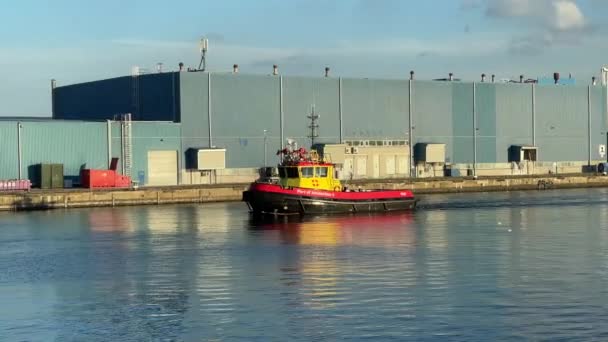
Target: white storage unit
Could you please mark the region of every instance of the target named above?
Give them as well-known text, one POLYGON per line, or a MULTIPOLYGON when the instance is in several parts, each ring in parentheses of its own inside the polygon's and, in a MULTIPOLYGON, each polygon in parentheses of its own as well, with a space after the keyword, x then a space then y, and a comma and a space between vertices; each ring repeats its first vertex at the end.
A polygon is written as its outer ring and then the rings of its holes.
POLYGON ((158 151, 148 151, 147 157, 148 161, 148 179, 146 185, 154 186, 169 185, 177 185, 178 181, 178 151, 172 150, 162 150, 158 151))
POLYGON ((211 149, 207 148, 192 148, 187 150, 186 155, 186 168, 192 170, 222 170, 226 168, 226 149, 221 149, 215 148, 211 149))

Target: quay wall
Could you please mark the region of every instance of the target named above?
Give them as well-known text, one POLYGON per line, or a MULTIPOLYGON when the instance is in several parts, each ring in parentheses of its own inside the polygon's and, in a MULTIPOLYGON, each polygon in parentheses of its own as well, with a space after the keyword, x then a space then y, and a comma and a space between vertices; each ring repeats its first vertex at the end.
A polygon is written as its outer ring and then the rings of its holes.
MULTIPOLYGON (((91 207, 99 207, 133 205, 158 205, 165 204, 237 201, 241 200, 242 192, 247 189, 248 183, 237 184, 146 188, 116 190, 85 190, 81 189, 46 191, 36 190, 25 192, 12 192, 0 193, 0 211, 91 207)), ((418 195, 437 193, 524 190, 539 190, 592 187, 608 187, 608 177, 599 175, 579 175, 539 176, 512 177, 456 178, 446 178, 419 180, 404 179, 387 181, 354 181, 347 184, 351 189, 393 189, 406 188, 411 189, 418 195)))

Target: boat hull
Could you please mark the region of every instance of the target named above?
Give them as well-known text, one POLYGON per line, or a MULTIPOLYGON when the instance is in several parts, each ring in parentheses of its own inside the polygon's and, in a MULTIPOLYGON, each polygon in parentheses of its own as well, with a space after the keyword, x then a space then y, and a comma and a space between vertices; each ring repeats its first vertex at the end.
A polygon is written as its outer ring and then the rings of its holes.
MULTIPOLYGON (((375 198, 375 192, 359 193, 328 192, 307 190, 301 191, 296 190, 276 191, 270 189, 262 190, 253 186, 250 190, 243 192, 243 199, 249 206, 252 212, 256 214, 272 214, 277 215, 302 214, 325 214, 356 213, 385 212, 411 210, 415 209, 417 200, 412 196, 399 196, 399 191, 392 191, 395 196, 379 196, 375 198)), ((379 194, 385 194, 389 191, 378 191, 379 194)))

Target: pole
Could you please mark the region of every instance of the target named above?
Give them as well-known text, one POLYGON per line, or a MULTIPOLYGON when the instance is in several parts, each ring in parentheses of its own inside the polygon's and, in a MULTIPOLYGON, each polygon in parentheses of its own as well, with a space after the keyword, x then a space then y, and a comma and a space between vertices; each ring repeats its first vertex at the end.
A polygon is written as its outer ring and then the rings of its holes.
POLYGON ((21 122, 17 122, 17 149, 18 169, 18 179, 22 179, 22 139, 21 132, 22 126, 21 122))
POLYGON ((284 121, 283 90, 283 76, 279 76, 279 99, 280 121, 280 143, 279 148, 282 149, 285 140, 284 135, 284 121))
MULTIPOLYGON (((602 69, 604 78, 606 80, 603 85, 604 87, 605 93, 604 91, 605 97, 604 120, 606 126, 607 123, 608 125, 608 70, 605 68, 602 69)), ((605 126, 604 129, 607 129, 606 134, 606 144, 608 147, 608 128, 605 126)), ((606 161, 608 161, 608 153, 606 157, 606 161)))
POLYGON ((52 118, 55 119, 56 119, 56 106, 55 95, 56 81, 55 79, 51 79, 51 102, 52 118))
POLYGON ((111 129, 112 129, 110 120, 107 120, 107 164, 109 168, 109 166, 111 162, 112 156, 112 133, 111 129))
POLYGON ((409 142, 409 149, 410 159, 409 157, 410 165, 410 177, 415 179, 416 175, 414 161, 413 145, 414 141, 413 132, 413 115, 412 111, 413 107, 412 103, 413 85, 413 80, 409 79, 409 88, 408 107, 409 125, 408 132, 409 138, 408 136, 409 142))
POLYGON ((266 167, 268 165, 267 160, 267 131, 265 128, 263 132, 264 134, 264 165, 262 166, 266 167))
POLYGON ((339 122, 339 143, 342 144, 343 142, 343 113, 342 106, 343 108, 342 97, 342 78, 340 77, 338 81, 338 96, 339 122))
POLYGON ((532 134, 532 146, 536 146, 536 127, 535 129, 536 123, 536 87, 534 83, 532 83, 532 134))
POLYGON ((587 102, 588 106, 587 110, 588 118, 587 122, 588 124, 588 166, 591 166, 592 160, 592 152, 591 147, 592 149, 591 128, 591 86, 588 86, 587 102))
POLYGON ((211 73, 208 73, 208 109, 208 136, 209 148, 213 148, 212 131, 212 112, 211 114, 212 109, 211 88, 211 73))
POLYGON ((476 98, 476 84, 477 83, 473 82, 473 135, 473 176, 476 177, 477 175, 477 131, 476 98))

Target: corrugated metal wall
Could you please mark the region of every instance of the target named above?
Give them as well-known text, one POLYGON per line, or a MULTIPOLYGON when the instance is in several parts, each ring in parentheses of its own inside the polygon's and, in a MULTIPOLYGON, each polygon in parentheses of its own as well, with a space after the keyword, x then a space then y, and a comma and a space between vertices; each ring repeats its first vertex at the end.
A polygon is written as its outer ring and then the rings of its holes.
POLYGON ((280 144, 279 78, 268 76, 235 75, 231 74, 211 74, 211 108, 212 146, 226 147, 226 163, 230 165, 251 166, 262 166, 264 158, 264 130, 267 130, 267 149, 269 162, 273 158, 280 144))
MULTIPOLYGON (((132 124, 132 168, 131 172, 132 178, 142 184, 148 183, 148 151, 181 151, 181 125, 172 123, 150 122, 136 122, 132 124)), ((122 153, 121 122, 112 122, 112 156, 119 158, 118 170, 122 172, 122 153)), ((180 157, 183 154, 179 153, 180 157)), ((177 160, 181 163, 183 161, 177 160)))
MULTIPOLYGON (((77 179, 81 168, 106 169, 108 165, 108 146, 107 123, 97 122, 57 121, 6 121, 0 123, 0 142, 2 146, 2 161, 0 165, 0 179, 13 179, 18 178, 18 161, 17 126, 21 123, 22 178, 34 178, 34 165, 42 163, 57 163, 64 164, 64 176, 77 179)), ((144 171, 144 178, 147 170, 147 151, 154 150, 170 150, 181 151, 180 125, 172 123, 148 122, 137 122, 133 124, 132 135, 133 157, 132 176, 137 179, 139 171, 144 171)), ((114 122, 112 126, 112 156, 121 158, 121 138, 120 123, 114 122)))
POLYGON ((589 152, 588 106, 591 111, 591 160, 599 159, 598 145, 606 142, 606 99, 605 88, 600 86, 591 87, 590 107, 587 101, 588 86, 565 86, 517 84, 411 81, 411 112, 409 94, 410 80, 384 80, 259 76, 235 74, 211 74, 211 114, 207 110, 208 73, 183 73, 180 81, 183 130, 184 134, 183 147, 208 146, 208 117, 211 116, 213 144, 228 149, 227 167, 248 167, 259 166, 263 158, 263 129, 268 130, 268 145, 274 149, 280 147, 281 103, 283 110, 283 138, 294 138, 305 145, 309 144, 309 115, 313 107, 320 116, 319 141, 336 142, 340 140, 408 139, 409 119, 411 114, 413 143, 445 143, 448 163, 503 163, 508 161, 508 150, 511 145, 538 145, 540 161, 587 161, 589 152))
POLYGON ((276 161, 275 151, 282 146, 281 138, 295 138, 302 145, 309 145, 309 115, 313 107, 319 116, 319 142, 337 142, 341 140, 409 139, 410 116, 414 143, 446 143, 447 161, 455 163, 507 163, 509 146, 519 144, 538 145, 540 161, 587 161, 590 151, 592 160, 599 159, 598 145, 606 143, 606 87, 597 86, 591 87, 589 104, 587 100, 589 86, 573 86, 419 81, 293 77, 262 75, 190 73, 184 72, 139 76, 139 100, 134 103, 132 77, 127 77, 59 88, 56 92, 57 104, 64 114, 84 112, 69 118, 105 118, 110 114, 134 109, 135 104, 142 112, 141 118, 168 118, 181 121, 181 148, 217 146, 227 148, 227 168, 261 166, 264 159, 264 129, 267 133, 267 159, 271 165, 276 161), (175 94, 179 94, 179 101, 174 101, 175 94), (413 97, 409 100, 410 84, 413 97))
POLYGON ((0 179, 18 179, 19 174, 18 169, 18 146, 17 139, 18 122, 8 121, 6 122, 0 122, 0 145, 2 148, 0 159, 0 179))
MULTIPOLYGON (((385 138, 400 139, 406 139, 408 132, 409 88, 407 81, 384 81, 364 79, 343 79, 342 84, 343 130, 345 139, 381 139, 385 138)), ((334 102, 339 103, 336 93, 334 102)), ((324 119, 319 124, 325 125, 324 119)))
POLYGON ((75 177, 79 175, 81 167, 92 168, 106 168, 107 152, 106 144, 107 138, 105 126, 101 123, 55 121, 57 122, 22 122, 22 134, 23 167, 28 171, 24 174, 30 179, 34 179, 34 172, 33 165, 41 163, 57 163, 64 164, 64 175, 75 177))
MULTIPOLYGON (((495 113, 496 147, 496 162, 504 163, 508 161, 508 150, 511 145, 533 145, 532 129, 533 125, 533 102, 532 98, 533 86, 528 84, 496 84, 490 86, 494 89, 495 113)), ((542 157, 542 151, 540 157, 542 157)))
POLYGON ((567 87, 545 86, 540 85, 536 89, 536 144, 539 148, 539 159, 544 161, 579 160, 587 160, 588 146, 587 138, 588 134, 587 87, 567 87))
MULTIPOLYGON (((320 115, 318 128, 316 142, 339 142, 339 137, 340 121, 338 96, 339 90, 339 81, 336 79, 325 78, 285 77, 283 81, 284 136, 295 139, 305 145, 310 145, 310 140, 311 130, 309 129, 310 121, 307 116, 311 114, 313 106, 316 114, 320 115)), ((276 141, 276 148, 280 148, 280 141, 276 141)))
POLYGON ((97 121, 118 119, 121 114, 132 113, 132 120, 159 121, 179 121, 180 104, 179 97, 179 73, 160 73, 141 75, 136 77, 128 76, 79 84, 57 87, 53 92, 53 114, 55 119, 97 121))

